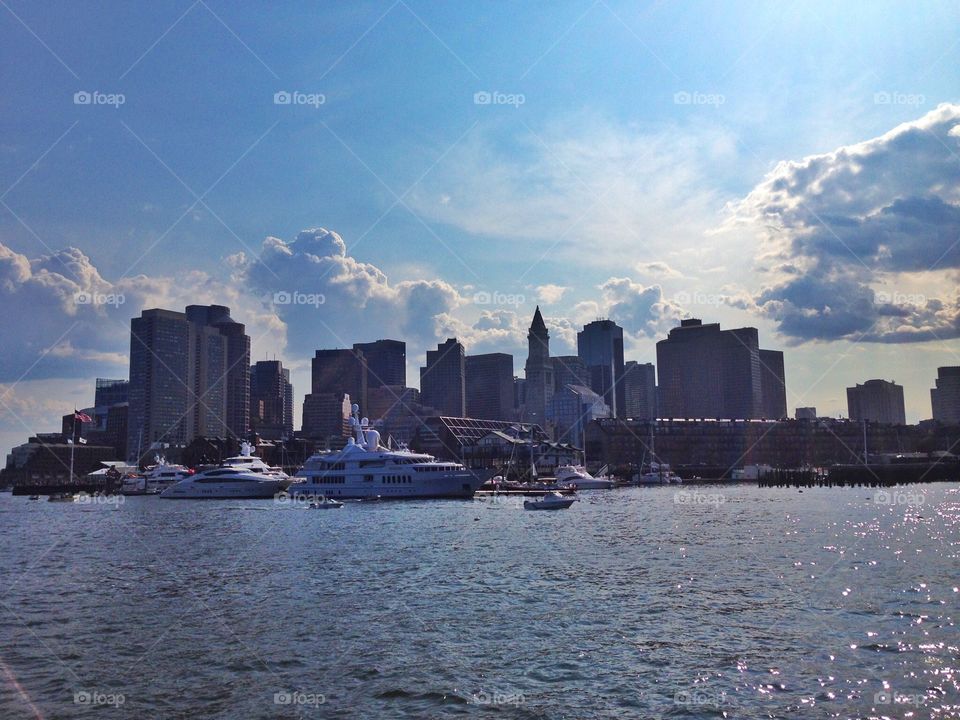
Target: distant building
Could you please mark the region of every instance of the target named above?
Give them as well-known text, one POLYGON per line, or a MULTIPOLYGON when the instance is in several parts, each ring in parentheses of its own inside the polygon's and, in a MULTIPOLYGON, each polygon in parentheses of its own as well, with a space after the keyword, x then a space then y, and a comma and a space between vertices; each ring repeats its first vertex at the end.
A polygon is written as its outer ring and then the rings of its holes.
POLYGON ((658 411, 656 376, 656 370, 652 363, 639 363, 635 361, 625 362, 623 379, 625 404, 624 417, 639 419, 652 419, 657 417, 658 411))
POLYGON ((524 378, 520 378, 515 376, 513 384, 514 400, 514 409, 518 418, 521 416, 525 405, 525 386, 526 382, 524 378))
POLYGON ((557 356, 550 358, 553 365, 554 387, 555 392, 570 384, 590 386, 590 374, 583 360, 577 355, 571 356, 557 356))
POLYGON ((509 420, 514 418, 513 377, 513 356, 505 353, 489 353, 485 354, 465 356, 465 365, 466 415, 473 418, 495 420, 509 420))
POLYGON ((622 383, 624 368, 623 329, 611 320, 597 320, 586 325, 577 335, 578 356, 582 359, 589 373, 589 385, 595 392, 603 397, 615 417, 626 417, 625 389, 622 383))
POLYGON ((94 406, 101 407, 107 407, 121 403, 126 403, 129 399, 128 393, 129 387, 129 380, 124 380, 97 378, 95 386, 95 395, 94 406))
POLYGON ((423 404, 433 407, 442 415, 462 417, 466 414, 465 392, 465 351, 463 345, 453 337, 438 345, 437 350, 428 350, 426 354, 426 366, 420 368, 421 400, 423 404))
POLYGON ((936 380, 936 387, 931 390, 932 416, 934 420, 946 424, 960 424, 960 366, 947 366, 938 368, 938 376, 936 380))
POLYGON ((251 430, 265 440, 277 440, 293 437, 293 389, 290 379, 289 369, 284 368, 281 361, 259 361, 251 367, 250 374, 251 381, 250 400, 251 430))
POLYGON ((556 429, 555 437, 558 442, 568 443, 582 448, 586 424, 597 418, 607 418, 611 416, 611 410, 602 397, 591 389, 583 385, 569 384, 554 394, 551 401, 551 410, 549 417, 556 429))
POLYGON ((804 420, 815 421, 817 418, 817 412, 815 407, 797 407, 795 410, 795 419, 800 420, 804 420))
POLYGON ((382 339, 373 342, 361 343, 354 343, 353 348, 362 352, 367 361, 368 371, 368 388, 374 388, 384 386, 397 386, 404 387, 406 383, 406 344, 402 341, 386 339, 382 339))
POLYGON ((784 358, 782 351, 767 350, 759 349, 761 385, 761 414, 763 418, 779 420, 787 418, 787 407, 785 383, 784 358))
POLYGON ((319 440, 343 435, 344 411, 344 397, 348 396, 351 400, 346 406, 346 419, 350 417, 350 404, 359 404, 362 414, 366 413, 368 373, 367 363, 363 352, 355 349, 327 349, 316 351, 311 366, 311 393, 305 396, 304 401, 301 433, 305 437, 319 440))
MULTIPOLYGON (((704 325, 700 319, 682 320, 680 326, 671 330, 667 338, 657 343, 657 368, 659 384, 660 416, 667 418, 702 418, 757 419, 764 417, 763 377, 757 328, 721 330, 718 322, 704 325)), ((774 355, 768 355, 775 371, 767 378, 770 395, 770 408, 780 414, 779 389, 782 363, 778 364, 774 355)))
POLYGON ((134 455, 139 447, 144 455, 155 447, 166 445, 184 446, 198 436, 223 436, 246 437, 249 424, 249 340, 243 325, 232 320, 226 306, 188 306, 185 313, 159 309, 144 310, 139 318, 131 319, 130 378, 128 391, 129 405, 127 450, 134 455))
POLYGON ((531 422, 545 427, 546 416, 554 390, 554 366, 551 360, 549 346, 549 334, 538 306, 537 306, 528 333, 528 354, 525 366, 525 396, 523 420, 531 422))
POLYGON ((903 387, 893 382, 889 382, 879 379, 874 379, 847 389, 848 414, 850 419, 856 421, 868 421, 882 424, 901 425, 906 425, 903 387))

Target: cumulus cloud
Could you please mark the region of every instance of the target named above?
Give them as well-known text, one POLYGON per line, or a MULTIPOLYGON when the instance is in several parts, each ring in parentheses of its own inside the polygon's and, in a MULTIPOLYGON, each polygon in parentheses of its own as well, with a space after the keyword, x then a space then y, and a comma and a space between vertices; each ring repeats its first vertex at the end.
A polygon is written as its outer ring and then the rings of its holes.
POLYGON ((662 288, 658 285, 645 286, 628 278, 611 277, 600 286, 607 307, 606 314, 613 320, 622 326, 626 332, 651 338, 661 336, 685 314, 683 308, 675 302, 663 296, 662 288))
POLYGON ((795 341, 853 339, 883 342, 907 342, 960 337, 960 311, 955 290, 960 261, 960 162, 960 105, 943 104, 915 121, 905 123, 878 137, 798 161, 782 162, 734 208, 731 227, 746 224, 760 233, 762 250, 756 263, 768 282, 753 295, 754 309, 777 322, 780 331, 795 341))
POLYGON ((569 288, 567 287, 554 284, 546 284, 537 287, 536 289, 538 300, 544 304, 553 304, 558 303, 569 288))

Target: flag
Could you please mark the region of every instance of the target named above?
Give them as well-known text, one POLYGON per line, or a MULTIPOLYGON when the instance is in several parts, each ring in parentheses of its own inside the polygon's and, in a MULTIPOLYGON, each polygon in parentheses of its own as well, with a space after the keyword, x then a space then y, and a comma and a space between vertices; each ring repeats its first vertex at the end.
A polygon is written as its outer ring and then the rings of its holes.
POLYGON ((93 422, 93 419, 88 415, 82 412, 75 410, 75 414, 74 417, 75 421, 86 422, 93 422))
POLYGON ((77 439, 80 444, 87 444, 87 439, 81 437, 77 439))

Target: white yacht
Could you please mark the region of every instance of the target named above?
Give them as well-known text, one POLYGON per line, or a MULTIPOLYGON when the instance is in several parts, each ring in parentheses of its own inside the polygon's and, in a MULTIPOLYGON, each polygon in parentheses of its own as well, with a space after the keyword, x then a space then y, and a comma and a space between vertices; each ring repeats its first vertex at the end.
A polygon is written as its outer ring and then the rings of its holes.
POLYGON ((249 499, 272 498, 282 490, 282 481, 262 474, 228 466, 218 466, 192 475, 167 488, 160 494, 160 498, 173 499, 249 499))
POLYGON ((290 486, 287 492, 294 496, 372 499, 435 498, 471 498, 486 478, 486 473, 481 475, 467 469, 460 463, 439 461, 432 455, 415 453, 407 449, 390 450, 380 444, 380 432, 369 427, 368 418, 358 419, 359 406, 354 404, 351 423, 355 433, 341 452, 321 453, 311 456, 296 475, 304 481, 290 486))
POLYGON ((682 484, 682 478, 673 471, 668 464, 652 462, 646 471, 635 475, 633 479, 634 484, 639 485, 674 484, 682 484))
POLYGON ((615 484, 613 480, 604 474, 605 468, 599 473, 599 477, 594 477, 581 465, 564 465, 557 467, 555 474, 556 484, 561 487, 574 486, 579 490, 600 489, 612 489, 615 484))
MULTIPOLYGON (((192 471, 183 465, 173 464, 168 464, 163 456, 157 455, 155 459, 155 464, 149 467, 142 473, 144 494, 156 494, 184 479, 188 478, 192 475, 192 471)), ((135 490, 141 485, 131 478, 130 488, 135 490)), ((124 479, 124 486, 127 486, 127 479, 124 479)))
POLYGON ((222 465, 264 475, 280 481, 283 490, 294 480, 279 467, 269 465, 253 453, 254 449, 252 444, 245 442, 241 444, 240 454, 223 460, 222 465))

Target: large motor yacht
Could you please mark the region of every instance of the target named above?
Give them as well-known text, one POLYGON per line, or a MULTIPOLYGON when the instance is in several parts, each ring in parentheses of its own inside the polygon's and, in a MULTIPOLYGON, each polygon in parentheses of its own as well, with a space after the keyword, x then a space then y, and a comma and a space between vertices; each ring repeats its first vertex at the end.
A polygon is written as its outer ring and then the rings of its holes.
POLYGON ((195 474, 169 487, 160 494, 160 498, 173 499, 254 499, 275 497, 282 489, 282 481, 273 477, 228 466, 218 466, 195 474))
POLYGON ((312 455, 296 475, 304 481, 290 485, 288 492, 294 496, 307 496, 361 499, 448 498, 471 498, 489 473, 479 474, 467 469, 461 463, 438 461, 434 456, 412 452, 407 449, 388 449, 380 444, 380 432, 369 427, 368 418, 359 419, 359 406, 353 404, 351 422, 355 435, 340 452, 322 453, 312 455))
POLYGON ((245 441, 241 446, 240 454, 223 460, 222 465, 233 467, 245 471, 261 474, 280 481, 283 490, 294 480, 279 467, 269 465, 260 458, 254 454, 254 446, 245 441))

